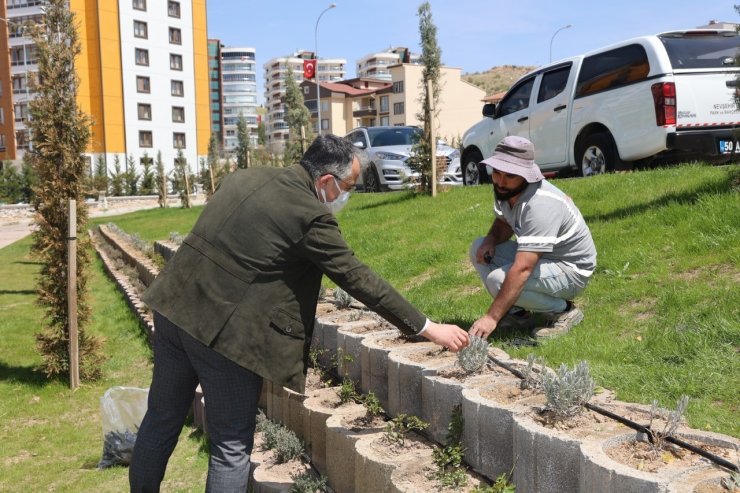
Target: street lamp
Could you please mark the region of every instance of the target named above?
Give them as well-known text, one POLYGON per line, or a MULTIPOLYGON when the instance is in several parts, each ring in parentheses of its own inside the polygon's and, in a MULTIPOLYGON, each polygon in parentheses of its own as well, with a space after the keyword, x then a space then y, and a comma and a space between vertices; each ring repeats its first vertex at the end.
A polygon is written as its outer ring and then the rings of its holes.
MULTIPOLYGON (((26 105, 27 121, 30 121, 29 102, 30 104, 29 85, 28 56, 27 51, 27 45, 24 39, 23 45, 24 65, 25 88, 26 98, 26 105)), ((0 17, 0 21, 4 21, 9 32, 11 28, 11 24, 19 24, 23 29, 23 36, 25 39, 25 34, 26 26, 5 18, 0 17)), ((29 151, 32 150, 32 145, 30 129, 26 122, 26 132, 28 136, 28 147, 29 151)))
POLYGON ((315 26, 315 51, 314 56, 316 60, 315 74, 317 95, 317 103, 318 135, 320 136, 322 131, 321 124, 321 112, 320 89, 319 67, 318 48, 318 39, 317 35, 319 22, 324 13, 331 9, 335 8, 337 4, 333 3, 321 12, 317 19, 315 26))
POLYGON ((562 27, 557 30, 556 30, 551 39, 550 44, 550 62, 552 62, 552 47, 553 41, 555 37, 560 31, 573 27, 570 23, 567 25, 562 27))

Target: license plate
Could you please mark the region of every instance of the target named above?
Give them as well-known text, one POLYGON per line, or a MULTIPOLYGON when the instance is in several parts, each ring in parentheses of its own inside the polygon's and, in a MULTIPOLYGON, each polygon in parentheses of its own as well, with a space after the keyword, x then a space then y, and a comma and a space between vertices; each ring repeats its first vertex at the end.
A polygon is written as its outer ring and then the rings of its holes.
MULTIPOLYGON (((728 154, 732 153, 734 147, 737 150, 739 145, 740 147, 740 142, 734 142, 730 140, 719 140, 719 154, 728 154)), ((735 152, 740 152, 739 150, 735 152)))

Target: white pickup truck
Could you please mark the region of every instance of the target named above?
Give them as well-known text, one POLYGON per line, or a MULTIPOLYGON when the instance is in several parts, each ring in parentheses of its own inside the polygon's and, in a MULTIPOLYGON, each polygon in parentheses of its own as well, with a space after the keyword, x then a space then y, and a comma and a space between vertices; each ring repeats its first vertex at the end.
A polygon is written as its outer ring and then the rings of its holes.
POLYGON ((559 61, 533 71, 519 79, 497 105, 488 104, 483 107, 484 118, 465 132, 462 142, 463 181, 467 185, 489 180, 480 161, 490 156, 498 142, 508 134, 528 137, 535 145, 536 161, 544 172, 575 172, 587 176, 657 160, 691 159, 714 160, 725 158, 737 147, 736 127, 740 127, 740 111, 734 99, 740 90, 736 60, 740 47, 740 36, 732 30, 685 30, 635 38, 581 55, 559 61))

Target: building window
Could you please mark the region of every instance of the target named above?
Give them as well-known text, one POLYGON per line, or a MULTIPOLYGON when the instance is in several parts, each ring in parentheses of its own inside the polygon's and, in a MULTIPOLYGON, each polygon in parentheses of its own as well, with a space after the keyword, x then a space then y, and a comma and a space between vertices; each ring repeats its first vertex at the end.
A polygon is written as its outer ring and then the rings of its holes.
POLYGON ((178 45, 182 44, 182 39, 181 30, 178 28, 174 28, 170 27, 169 30, 169 42, 172 44, 176 44, 178 45))
POLYGON ((184 96, 184 92, 183 81, 173 80, 171 82, 171 95, 173 96, 177 96, 181 97, 184 96))
POLYGON ((4 125, 5 124, 4 111, 4 110, 1 106, 0 109, 0 125, 4 125))
POLYGON ((151 131, 139 131, 139 146, 143 148, 149 148, 153 147, 153 139, 151 131))
POLYGON ((144 49, 136 48, 135 51, 135 59, 137 65, 149 66, 149 59, 148 50, 144 49))
POLYGON ((392 92, 396 94, 399 93, 403 93, 404 91, 404 81, 397 81, 399 82, 394 82, 392 88, 392 92))
POLYGON ((134 20, 134 36, 138 38, 142 38, 147 39, 148 35, 147 23, 145 22, 134 20))
POLYGON ((137 107, 138 109, 138 119, 141 120, 151 120, 152 118, 151 109, 151 105, 149 104, 145 104, 139 103, 137 107))
POLYGON ((5 136, 4 134, 0 134, 0 150, 4 150, 3 151, 6 149, 5 140, 5 136))
POLYGON ((185 133, 173 133, 173 144, 174 148, 178 149, 182 149, 186 148, 186 144, 185 133))
POLYGON ((329 120, 327 119, 322 119, 321 122, 321 126, 322 130, 328 130, 329 128, 329 120))
POLYGON ((172 109, 172 121, 178 123, 183 123, 185 120, 185 112, 184 107, 179 107, 173 106, 172 109))
POLYGON ((149 77, 141 76, 137 76, 137 92, 142 93, 150 93, 150 79, 149 77))
POLYGON ((304 95, 308 95, 309 93, 309 88, 308 86, 304 86, 304 95))
POLYGON ((389 100, 388 96, 381 96, 380 99, 380 112, 388 112, 389 110, 389 100))
POLYGON ((380 119, 380 125, 383 126, 389 126, 390 122, 389 121, 389 116, 382 116, 380 119))
POLYGON ((176 54, 170 54, 170 67, 173 71, 174 70, 182 71, 182 64, 183 66, 182 59, 182 55, 176 54))
POLYGON ((180 2, 176 1, 170 1, 172 0, 168 1, 168 15, 171 17, 180 18, 180 2))
POLYGON ((146 11, 146 0, 133 0, 132 5, 133 3, 133 8, 136 10, 146 11))
POLYGON ((404 101, 399 103, 394 103, 393 107, 393 111, 394 115, 404 114, 405 110, 405 105, 404 101))

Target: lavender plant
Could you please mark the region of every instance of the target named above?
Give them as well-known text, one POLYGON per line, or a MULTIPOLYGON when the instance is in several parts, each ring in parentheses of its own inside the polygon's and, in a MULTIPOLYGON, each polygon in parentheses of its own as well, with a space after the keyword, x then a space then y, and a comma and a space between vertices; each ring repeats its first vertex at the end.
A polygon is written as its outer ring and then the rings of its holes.
POLYGON ((542 381, 543 389, 547 398, 546 407, 554 413, 556 419, 564 419, 578 413, 581 409, 582 404, 588 402, 594 393, 594 381, 591 377, 587 361, 581 361, 571 371, 566 364, 562 364, 554 376, 548 372, 543 373, 542 381))
POLYGON ((658 401, 653 399, 650 412, 650 422, 648 427, 652 436, 652 443, 654 451, 658 451, 663 450, 666 444, 666 439, 674 436, 680 424, 688 405, 689 397, 683 394, 679 399, 675 410, 670 411, 664 408, 659 407, 658 401), (653 423, 656 419, 660 419, 665 422, 662 431, 658 432, 652 429, 653 423))
POLYGON ((458 363, 466 372, 471 373, 481 370, 487 361, 488 351, 488 344, 487 339, 477 336, 471 336, 469 345, 464 348, 457 353, 457 359, 458 363))

